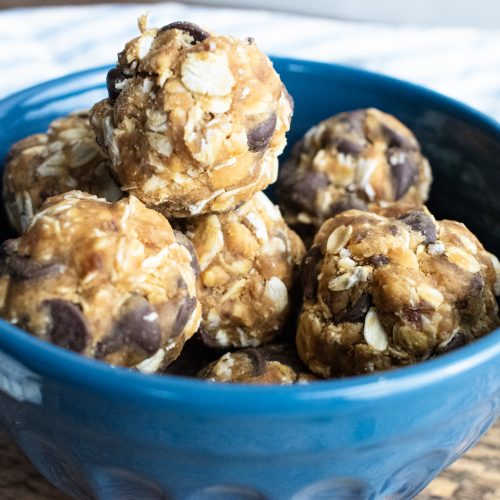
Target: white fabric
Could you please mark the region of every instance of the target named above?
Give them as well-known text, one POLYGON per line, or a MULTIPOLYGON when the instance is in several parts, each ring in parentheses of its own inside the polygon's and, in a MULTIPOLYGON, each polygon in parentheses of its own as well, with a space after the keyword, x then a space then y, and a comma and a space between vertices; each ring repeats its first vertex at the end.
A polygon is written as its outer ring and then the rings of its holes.
POLYGON ((2 70, 0 81, 0 97, 33 84, 81 69, 115 62, 116 53, 121 50, 125 42, 137 34, 136 17, 146 11, 151 11, 151 26, 161 26, 176 20, 189 20, 225 34, 232 34, 239 37, 253 36, 261 48, 269 54, 342 63, 381 72, 425 85, 467 103, 500 120, 500 30, 481 30, 473 28, 452 28, 400 26, 349 22, 257 10, 225 9, 168 3, 164 4, 105 5, 78 7, 49 7, 0 11, 0 66, 2 70))

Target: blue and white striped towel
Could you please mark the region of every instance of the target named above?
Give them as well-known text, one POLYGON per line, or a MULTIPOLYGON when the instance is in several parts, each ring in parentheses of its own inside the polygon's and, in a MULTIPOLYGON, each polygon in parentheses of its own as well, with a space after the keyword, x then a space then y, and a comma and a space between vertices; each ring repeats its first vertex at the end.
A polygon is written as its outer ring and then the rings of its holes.
POLYGON ((107 5, 84 7, 17 9, 0 11, 0 64, 2 71, 0 82, 0 97, 29 85, 74 71, 103 64, 113 63, 117 52, 122 48, 125 42, 137 34, 136 17, 148 9, 151 13, 151 25, 163 25, 174 20, 190 20, 218 31, 240 37, 253 36, 261 48, 270 54, 343 63, 378 71, 425 85, 467 103, 500 120, 500 30, 481 30, 473 28, 438 28, 355 23, 288 14, 238 9, 220 9, 170 3, 166 4, 107 5))

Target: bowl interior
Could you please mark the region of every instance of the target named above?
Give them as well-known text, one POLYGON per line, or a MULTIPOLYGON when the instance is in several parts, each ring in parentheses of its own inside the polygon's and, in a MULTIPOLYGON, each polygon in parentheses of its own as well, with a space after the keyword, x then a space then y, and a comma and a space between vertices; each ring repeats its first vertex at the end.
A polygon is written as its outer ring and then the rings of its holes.
MULTIPOLYGON (((295 112, 284 158, 291 147, 313 124, 338 112, 372 106, 393 114, 415 132, 433 168, 434 179, 429 206, 437 218, 450 218, 464 222, 478 237, 489 251, 500 255, 500 203, 496 200, 500 189, 500 176, 497 171, 500 157, 500 128, 498 124, 468 107, 430 91, 401 81, 355 69, 334 65, 275 58, 274 64, 295 100, 295 112)), ((45 131, 50 121, 69 112, 88 108, 106 95, 105 75, 108 68, 97 68, 64 77, 23 91, 0 102, 0 168, 11 144, 29 134, 45 131)), ((0 240, 15 236, 9 226, 2 206, 0 214, 0 240)), ((468 349, 476 351, 477 346, 468 346, 463 349, 465 355, 468 349)), ((494 334, 497 345, 500 332, 494 334)), ((83 369, 89 360, 81 360, 83 369)), ((62 353, 61 360, 67 354, 74 358, 71 353, 62 353)), ((460 359, 451 353, 449 359, 460 359)), ((273 197, 273 186, 268 191, 273 197)), ((434 362, 424 363, 431 366, 434 362)))

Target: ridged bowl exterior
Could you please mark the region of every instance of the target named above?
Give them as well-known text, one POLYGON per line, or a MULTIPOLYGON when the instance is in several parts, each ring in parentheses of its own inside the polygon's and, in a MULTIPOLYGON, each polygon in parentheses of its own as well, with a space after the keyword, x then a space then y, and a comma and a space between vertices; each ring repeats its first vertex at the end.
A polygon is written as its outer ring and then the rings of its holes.
MULTIPOLYGON (((500 415, 500 329, 466 347, 420 365, 381 374, 288 387, 261 387, 215 384, 175 377, 146 376, 92 361, 43 342, 0 320, 0 421, 47 479, 74 498, 125 499, 297 499, 408 499, 417 493, 438 473, 472 446, 500 415)), ((274 64, 296 101, 290 144, 315 122, 343 110, 374 106, 396 115, 415 131, 433 167, 435 181, 429 206, 439 218, 462 219, 493 253, 500 254, 500 125, 471 109, 428 90, 390 78, 340 66, 275 58, 274 64)), ((5 155, 10 144, 31 133, 43 131, 51 120, 68 112, 90 106, 105 94, 105 68, 97 68, 33 87, 0 102, 0 160, 5 155)), ((12 236, 3 212, 0 216, 0 240, 12 236)))

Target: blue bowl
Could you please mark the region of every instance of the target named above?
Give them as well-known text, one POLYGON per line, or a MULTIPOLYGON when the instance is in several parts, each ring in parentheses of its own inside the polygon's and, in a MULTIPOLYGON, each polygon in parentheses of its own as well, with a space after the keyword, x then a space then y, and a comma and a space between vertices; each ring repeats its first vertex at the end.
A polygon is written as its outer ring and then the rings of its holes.
MULTIPOLYGON (((170 376, 147 376, 93 361, 41 341, 0 320, 0 420, 44 476, 62 490, 77 498, 130 499, 339 499, 410 498, 423 488, 431 479, 478 441, 500 414, 500 329, 455 352, 415 366, 375 375, 319 382, 304 386, 266 387, 216 384, 170 376)), ((293 143, 311 125, 328 116, 349 109, 374 106, 394 114, 414 130, 433 166, 435 179, 430 207, 438 217, 449 217, 464 221, 493 253, 500 254, 500 174, 500 125, 474 110, 428 90, 390 78, 340 66, 274 58, 275 65, 297 103, 289 143, 293 143)), ((105 67, 67 76, 15 94, 0 103, 0 159, 12 143, 29 134, 44 130, 51 120, 70 111, 90 106, 104 95, 105 67)), ((1 239, 10 235, 4 215, 0 219, 1 239)))

